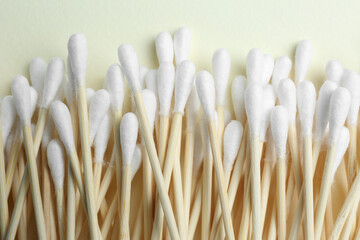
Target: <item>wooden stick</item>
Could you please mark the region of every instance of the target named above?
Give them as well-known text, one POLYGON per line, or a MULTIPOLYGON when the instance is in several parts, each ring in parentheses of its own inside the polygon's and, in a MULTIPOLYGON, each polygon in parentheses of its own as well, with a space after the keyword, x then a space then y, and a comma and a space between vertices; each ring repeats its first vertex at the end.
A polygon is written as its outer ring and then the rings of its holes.
POLYGON ((147 240, 150 239, 151 235, 152 226, 154 209, 154 186, 153 182, 154 182, 148 155, 146 148, 143 144, 142 146, 142 154, 143 162, 142 160, 143 170, 143 206, 144 216, 143 220, 144 226, 144 236, 143 238, 147 240))
POLYGON ((64 199, 63 201, 64 197, 63 189, 57 189, 55 194, 56 196, 57 215, 57 217, 59 232, 60 240, 65 240, 65 214, 64 199))
MULTIPOLYGON (((107 239, 107 236, 109 232, 111 225, 112 222, 116 214, 117 206, 117 194, 115 194, 111 202, 110 208, 109 209, 105 218, 102 226, 101 229, 102 238, 105 239, 107 239)), ((117 228, 118 225, 113 225, 117 228)))
POLYGON ((105 173, 101 182, 97 202, 98 200, 97 207, 97 213, 100 209, 100 207, 103 201, 108 190, 113 177, 115 173, 115 171, 114 167, 110 166, 109 166, 105 172, 105 173))
MULTIPOLYGON (((57 238, 56 219, 54 207, 55 206, 51 205, 50 212, 50 219, 51 235, 51 239, 57 239, 58 237, 57 238)), ((20 220, 20 224, 21 226, 21 222, 20 220)))
POLYGON ((170 200, 167 194, 165 182, 164 178, 161 172, 160 164, 157 155, 153 138, 151 132, 151 130, 147 116, 141 92, 140 90, 133 93, 136 106, 142 135, 145 141, 146 146, 155 179, 157 190, 167 222, 169 230, 171 234, 171 238, 175 240, 179 239, 179 233, 176 224, 175 218, 172 209, 170 200))
POLYGON ((186 239, 194 239, 195 232, 197 227, 200 216, 201 207, 201 203, 202 199, 201 200, 202 193, 202 189, 203 185, 199 182, 197 186, 197 190, 195 192, 195 197, 193 205, 191 212, 189 223, 188 234, 188 238, 186 239))
POLYGON ((328 196, 329 194, 332 181, 332 178, 333 174, 332 174, 334 166, 334 161, 336 150, 336 146, 334 145, 329 145, 325 165, 320 192, 320 194, 316 210, 315 217, 315 240, 319 240, 320 239, 323 226, 324 217, 327 203, 328 196))
POLYGON ((46 233, 44 215, 43 211, 39 181, 38 173, 37 168, 36 161, 36 157, 34 148, 34 144, 32 136, 31 129, 30 125, 24 125, 23 129, 24 137, 25 149, 27 160, 27 169, 29 170, 30 184, 31 193, 32 193, 33 204, 37 225, 38 235, 39 239, 46 239, 46 233))
POLYGON ((7 196, 8 198, 11 189, 12 183, 13 183, 15 170, 18 162, 19 156, 19 154, 21 150, 22 143, 21 138, 20 136, 16 136, 12 146, 10 154, 9 159, 6 170, 6 180, 7 192, 7 196))
POLYGON ((7 198, 7 190, 5 168, 4 149, 1 134, 1 128, 0 130, 0 211, 0 222, 1 238, 4 239, 6 232, 9 220, 9 214, 7 198))
MULTIPOLYGON (((245 158, 246 142, 248 132, 248 128, 246 124, 242 140, 240 147, 239 153, 235 162, 232 173, 231 178, 228 189, 228 195, 230 211, 231 209, 232 211, 237 191, 240 184, 241 177, 245 158)), ((220 219, 220 215, 218 219, 217 220, 214 216, 212 231, 213 233, 213 230, 214 226, 216 230, 215 232, 215 236, 219 236, 217 232, 221 230, 221 235, 222 239, 225 236, 223 223, 218 223, 220 219), (216 224, 218 225, 213 225, 216 224)), ((215 211, 215 212, 219 211, 216 209, 221 207, 221 206, 217 204, 215 211)))
POLYGON ((143 219, 142 215, 143 211, 144 213, 143 206, 144 208, 143 199, 140 195, 140 202, 138 210, 136 214, 136 217, 132 232, 131 237, 131 239, 136 240, 144 239, 143 234, 143 219))
POLYGON ((100 163, 96 162, 94 165, 94 190, 95 196, 98 196, 101 180, 102 170, 102 163, 100 163))
POLYGON ((356 221, 357 205, 354 205, 352 210, 349 215, 346 223, 341 235, 341 239, 354 239, 353 236, 356 225, 356 221))
POLYGON ((305 231, 306 239, 314 239, 314 220, 313 197, 313 176, 312 174, 314 170, 312 168, 312 140, 310 135, 308 136, 304 136, 303 142, 304 154, 304 169, 305 191, 305 195, 304 193, 305 199, 305 231))
POLYGON ((43 146, 41 150, 42 171, 42 195, 44 207, 44 216, 46 225, 46 229, 47 239, 50 239, 51 235, 50 218, 51 198, 50 199, 51 194, 51 190, 50 171, 48 167, 46 150, 43 146))
POLYGON ((75 216, 76 208, 75 203, 76 199, 75 194, 75 182, 73 176, 72 170, 69 161, 67 169, 68 170, 67 185, 67 201, 66 226, 66 239, 69 240, 74 240, 75 238, 75 216))
POLYGON ((89 134, 88 111, 87 106, 85 86, 80 86, 78 89, 78 102, 79 122, 81 141, 82 156, 83 160, 84 177, 86 200, 86 204, 88 212, 89 223, 90 227, 91 239, 97 239, 100 237, 98 231, 97 232, 98 226, 95 201, 93 178, 92 161, 91 152, 89 134))
POLYGON ((220 199, 222 210, 224 224, 226 233, 226 237, 229 239, 235 239, 234 233, 231 216, 228 204, 227 190, 225 186, 224 172, 222 164, 221 151, 219 148, 218 137, 217 138, 216 124, 214 119, 210 119, 208 123, 208 127, 214 160, 214 164, 216 176, 217 184, 219 192, 220 199))
POLYGON ((260 167, 259 150, 260 144, 259 137, 257 136, 250 136, 250 140, 251 162, 251 169, 250 173, 251 179, 251 194, 252 204, 253 230, 254 236, 253 234, 254 239, 261 239, 261 202, 260 175, 260 167))
POLYGON ((350 184, 352 183, 356 176, 356 167, 357 147, 357 123, 356 123, 349 126, 350 138, 349 152, 348 167, 348 180, 350 184))
POLYGON ((274 162, 270 160, 265 160, 263 166, 262 180, 261 187, 262 185, 261 198, 262 216, 261 215, 262 221, 261 219, 262 226, 262 230, 264 227, 266 213, 268 205, 268 201, 270 186, 272 171, 274 164, 274 162))
POLYGON ((275 240, 277 235, 276 230, 277 226, 276 225, 276 201, 273 202, 273 203, 271 215, 269 229, 267 239, 270 240, 275 240))
MULTIPOLYGON (((212 188, 211 179, 212 181, 213 165, 213 158, 211 154, 209 154, 207 148, 204 153, 203 171, 202 176, 202 195, 201 200, 202 198, 201 211, 202 215, 201 224, 201 237, 203 240, 210 239, 210 235, 211 213, 211 206, 212 188)), ((209 139, 205 139, 206 142, 209 139)))
POLYGON ((183 183, 184 207, 185 223, 188 227, 189 226, 190 216, 191 194, 192 178, 193 166, 194 144, 195 139, 195 135, 193 131, 187 131, 186 134, 184 158, 183 173, 183 183))
MULTIPOLYGON (((173 157, 176 157, 176 153, 178 146, 181 130, 182 118, 182 114, 176 112, 173 117, 167 152, 166 158, 164 164, 163 172, 166 189, 166 192, 168 192, 170 185, 171 176, 173 171, 174 165, 176 161, 173 157)), ((161 208, 159 199, 157 199, 155 207, 155 215, 153 228, 152 235, 152 239, 158 239, 162 237, 163 218, 164 216, 163 211, 161 208)), ((178 231, 183 233, 184 235, 185 231, 178 231)), ((184 226, 180 227, 183 229, 184 226)))
POLYGON ((277 190, 278 196, 277 194, 278 204, 277 208, 278 210, 278 238, 281 240, 285 240, 286 238, 286 195, 285 197, 286 189, 285 191, 286 186, 285 182, 286 178, 285 173, 285 159, 283 158, 278 157, 277 162, 277 190))
POLYGON ((130 239, 130 228, 129 224, 130 214, 130 207, 131 185, 131 164, 129 165, 123 164, 122 173, 122 178, 121 199, 121 209, 120 214, 121 212, 120 223, 120 239, 130 239))
POLYGON ((224 126, 224 113, 225 109, 224 106, 217 106, 216 109, 218 120, 218 125, 217 129, 218 133, 219 144, 220 149, 223 149, 222 143, 223 144, 222 138, 223 140, 224 126))
POLYGON ((298 145, 297 135, 296 126, 294 123, 290 123, 289 126, 289 142, 291 155, 294 173, 295 179, 296 188, 299 195, 300 193, 301 186, 302 180, 301 167, 300 165, 298 145))
POLYGON ((326 236, 329 237, 333 228, 334 223, 333 212, 332 192, 330 192, 328 200, 328 203, 326 209, 325 221, 326 231, 326 236))
POLYGON ((166 153, 167 145, 168 141, 169 127, 169 117, 164 115, 160 115, 159 120, 160 118, 159 133, 158 145, 159 153, 159 159, 161 168, 164 168, 164 164, 166 153))

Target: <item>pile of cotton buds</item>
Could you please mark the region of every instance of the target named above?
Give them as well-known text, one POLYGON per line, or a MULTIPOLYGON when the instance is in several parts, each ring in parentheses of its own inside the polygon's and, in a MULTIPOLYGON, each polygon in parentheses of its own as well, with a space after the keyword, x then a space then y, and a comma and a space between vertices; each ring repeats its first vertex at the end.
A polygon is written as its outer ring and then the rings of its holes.
POLYGON ((360 98, 360 75, 344 68, 336 59, 326 64, 326 79, 318 92, 311 81, 306 80, 313 52, 313 45, 306 39, 297 44, 294 65, 294 76, 292 81, 292 61, 287 55, 275 59, 255 48, 250 50, 246 58, 246 76, 239 75, 229 82, 231 59, 226 49, 219 49, 213 54, 211 71, 198 70, 190 59, 191 32, 183 26, 172 36, 167 31, 156 35, 156 52, 159 64, 158 69, 149 69, 139 65, 136 51, 130 44, 121 44, 118 49, 119 63, 112 64, 107 71, 103 89, 97 91, 86 87, 87 41, 83 34, 73 34, 68 41, 68 59, 53 58, 48 64, 40 58, 32 59, 29 70, 30 80, 20 75, 14 77, 11 88, 12 95, 4 97, 1 102, 0 175, 0 227, 2 239, 26 239, 36 237, 40 239, 225 239, 316 239, 360 239, 360 172, 358 121, 360 98), (227 109, 227 100, 232 102, 232 109, 227 109), (225 95, 230 88, 231 98, 225 95))

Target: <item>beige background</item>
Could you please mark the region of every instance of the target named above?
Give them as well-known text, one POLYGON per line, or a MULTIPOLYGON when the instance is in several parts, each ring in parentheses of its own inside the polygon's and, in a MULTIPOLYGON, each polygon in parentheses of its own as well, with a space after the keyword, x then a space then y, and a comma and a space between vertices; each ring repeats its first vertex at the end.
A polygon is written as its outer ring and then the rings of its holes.
POLYGON ((238 74, 244 74, 246 53, 254 46, 276 57, 286 54, 293 58, 296 43, 305 38, 309 39, 314 45, 314 55, 308 76, 309 80, 322 81, 324 77, 324 68, 327 61, 334 58, 340 60, 345 67, 359 71, 360 61, 360 32, 359 1, 295 1, 291 0, 265 1, 110 1, 75 1, 67 0, 57 1, 53 0, 27 1, 16 0, 14 1, 0 1, 0 79, 1 83, 0 96, 9 94, 11 79, 17 74, 28 74, 28 64, 33 57, 41 56, 47 61, 56 56, 66 59, 67 50, 66 46, 68 37, 73 33, 82 32, 87 36, 89 53, 87 86, 100 88, 108 66, 117 61, 117 47, 122 43, 132 43, 138 52, 141 64, 152 68, 158 66, 155 55, 154 38, 158 32, 166 30, 172 33, 180 26, 187 26, 192 32, 193 39, 190 58, 196 63, 198 69, 211 69, 211 56, 217 48, 224 47, 229 50, 232 60, 232 78, 238 74))

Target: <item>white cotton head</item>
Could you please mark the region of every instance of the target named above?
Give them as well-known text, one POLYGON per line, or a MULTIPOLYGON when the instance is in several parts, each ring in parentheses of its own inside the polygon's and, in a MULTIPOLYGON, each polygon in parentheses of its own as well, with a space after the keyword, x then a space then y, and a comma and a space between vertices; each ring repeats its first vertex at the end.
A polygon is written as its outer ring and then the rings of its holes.
POLYGON ((204 154, 208 156, 212 156, 212 151, 210 139, 208 129, 208 124, 206 115, 203 113, 201 117, 201 124, 200 122, 201 131, 202 141, 204 149, 204 154))
POLYGON ((138 171, 140 167, 142 160, 141 144, 137 144, 135 148, 135 150, 133 156, 131 171, 131 178, 132 180, 138 171))
POLYGON ((264 161, 266 161, 275 162, 277 158, 277 153, 276 153, 274 140, 270 128, 269 131, 267 133, 267 139, 265 152, 264 157, 264 161))
POLYGON ((46 62, 41 58, 37 57, 37 58, 32 59, 30 63, 29 70, 30 78, 32 86, 35 88, 38 93, 40 97, 41 100, 42 98, 42 94, 44 86, 44 82, 47 66, 46 62))
POLYGON ((310 41, 306 40, 302 40, 297 46, 296 48, 295 59, 295 81, 297 85, 304 81, 309 68, 313 52, 313 47, 310 41))
POLYGON ((337 143, 341 128, 342 128, 344 124, 349 111, 351 100, 351 95, 349 91, 345 88, 341 87, 338 87, 333 93, 331 97, 329 109, 329 144, 335 144, 337 143))
POLYGON ((46 149, 46 148, 48 144, 51 140, 53 136, 54 128, 54 122, 51 116, 51 114, 49 114, 48 119, 47 119, 43 135, 41 141, 41 145, 42 149, 46 149))
POLYGON ((312 132, 314 115, 316 102, 316 91, 314 86, 312 82, 308 81, 304 81, 299 84, 299 85, 297 89, 297 101, 302 130, 302 135, 305 136, 311 136, 312 132))
POLYGON ((143 66, 142 65, 139 69, 139 77, 141 88, 144 89, 145 87, 145 78, 149 70, 147 67, 143 66))
POLYGON ((239 121, 243 124, 245 123, 245 116, 246 118, 245 111, 245 92, 247 83, 245 77, 241 75, 239 75, 233 80, 231 88, 231 92, 233 107, 236 118, 239 121))
POLYGON ((89 107, 91 103, 91 101, 93 97, 95 94, 95 90, 91 88, 86 88, 86 92, 87 106, 89 107))
POLYGON ((62 80, 57 92, 54 98, 52 99, 54 100, 58 100, 63 101, 65 97, 65 90, 67 82, 66 78, 62 78, 64 79, 62 80))
POLYGON ((187 60, 188 60, 190 52, 191 42, 191 33, 189 29, 185 27, 181 27, 175 32, 174 36, 173 45, 174 45, 175 59, 176 65, 179 65, 182 61, 187 60))
POLYGON ((31 106, 30 89, 28 81, 26 78, 20 75, 16 75, 18 76, 15 76, 12 82, 11 88, 14 102, 16 107, 17 113, 22 124, 23 125, 30 125, 31 117, 31 106))
POLYGON ((48 66, 44 82, 44 87, 42 95, 42 100, 41 107, 46 108, 48 108, 50 104, 54 99, 58 91, 60 86, 63 79, 65 66, 63 60, 59 58, 53 58, 50 62, 48 66))
POLYGON ((263 72, 262 83, 266 84, 269 83, 274 69, 274 59, 271 55, 267 54, 266 53, 263 57, 263 72))
POLYGON ((145 81, 146 88, 152 91, 155 95, 156 96, 158 95, 157 82, 157 70, 155 69, 153 69, 149 71, 146 76, 145 81))
POLYGON ((11 150, 12 147, 14 142, 15 142, 16 137, 16 133, 17 129, 15 126, 8 136, 9 137, 5 140, 7 141, 3 143, 4 145, 5 162, 6 166, 7 165, 11 150))
POLYGON ((215 116, 215 90, 214 81, 210 73, 206 71, 202 70, 197 74, 195 82, 196 82, 196 87, 199 99, 203 109, 208 119, 213 119, 215 116))
POLYGON ((196 176, 199 174, 201 165, 202 165, 204 153, 204 149, 205 150, 203 145, 202 140, 201 128, 196 128, 195 132, 194 149, 193 169, 193 175, 196 176))
POLYGON ((226 92, 229 78, 231 61, 230 56, 227 50, 222 48, 217 50, 216 50, 214 54, 213 53, 212 64, 212 72, 214 77, 216 94, 216 106, 225 106, 226 92))
POLYGON ((71 71, 73 74, 75 85, 77 87, 86 85, 85 84, 86 75, 87 59, 87 42, 86 38, 83 34, 79 33, 75 34, 74 34, 69 38, 67 48, 68 46, 68 55, 69 61, 71 65, 71 71))
POLYGON ((124 115, 121 122, 120 127, 120 138, 123 164, 126 165, 130 165, 132 162, 136 145, 137 138, 138 134, 138 120, 135 114, 130 112, 124 115))
POLYGON ((264 56, 262 52, 258 49, 256 48, 252 48, 254 49, 251 49, 247 56, 246 61, 246 69, 247 79, 249 84, 256 83, 261 83, 263 78, 263 68, 264 56))
POLYGON ((145 108, 148 118, 151 130, 152 130, 153 133, 155 119, 156 115, 157 101, 155 95, 151 90, 146 89, 142 90, 142 93, 144 101, 145 108))
POLYGON ((124 98, 124 80, 122 72, 120 66, 117 64, 112 64, 107 71, 106 77, 107 87, 110 97, 112 107, 113 111, 122 110, 124 98))
POLYGON ((108 111, 103 118, 103 119, 96 133, 96 135, 94 141, 94 162, 97 163, 102 163, 103 161, 105 152, 107 147, 111 132, 112 127, 111 116, 110 111, 108 111))
POLYGON ((281 80, 288 78, 290 71, 291 71, 292 63, 291 59, 287 56, 282 56, 278 58, 277 58, 275 63, 272 75, 272 84, 274 87, 275 91, 277 91, 278 87, 279 84, 281 80))
POLYGON ((165 32, 160 32, 157 36, 155 42, 158 61, 160 65, 163 63, 173 63, 174 54, 173 43, 172 38, 169 32, 167 32, 163 31, 165 32))
POLYGON ((15 106, 14 101, 12 96, 7 96, 2 99, 1 104, 1 132, 2 142, 5 146, 6 140, 14 125, 17 115, 15 106))
POLYGON ((126 78, 133 93, 137 91, 141 90, 140 78, 139 69, 139 65, 137 55, 135 50, 132 45, 127 44, 123 44, 119 46, 118 51, 118 56, 121 67, 126 78))
POLYGON ((280 104, 286 108, 288 113, 289 121, 290 124, 295 124, 296 118, 296 88, 294 82, 290 79, 282 79, 279 84, 277 91, 280 104))
POLYGON ((64 180, 65 174, 65 156, 62 144, 59 140, 54 139, 48 144, 47 148, 47 152, 48 164, 54 183, 56 190, 60 190, 63 189, 64 180))
POLYGON ((73 150, 74 151, 75 151, 74 138, 72 125, 70 112, 65 104, 59 101, 54 101, 50 106, 50 112, 60 138, 68 154, 71 154, 73 150))
POLYGON ((339 85, 341 80, 342 74, 343 76, 344 70, 342 65, 339 61, 335 60, 329 60, 326 66, 326 79, 334 82, 339 85))
POLYGON ((159 114, 165 116, 169 116, 170 114, 171 102, 173 94, 175 81, 175 69, 173 64, 169 62, 166 62, 161 64, 158 70, 157 75, 157 85, 160 108, 159 110, 160 110, 159 114))
POLYGON ((195 127, 196 121, 200 106, 199 98, 198 98, 196 89, 194 84, 191 90, 191 91, 185 111, 186 111, 185 117, 186 115, 186 122, 187 130, 191 132, 193 132, 195 131, 195 127))
POLYGON ((242 125, 239 121, 233 120, 226 127, 224 131, 223 141, 224 155, 223 161, 224 171, 231 171, 233 167, 234 162, 238 153, 243 133, 243 129, 242 125))
POLYGON ((350 139, 350 134, 348 128, 347 128, 343 126, 340 131, 337 143, 336 151, 334 159, 334 166, 332 175, 334 176, 340 164, 349 145, 350 139))
POLYGON ((66 84, 65 91, 65 96, 68 103, 71 104, 76 100, 76 85, 74 81, 74 77, 72 72, 71 65, 68 57, 67 59, 67 73, 68 83, 66 84))
POLYGON ((280 105, 279 105, 274 108, 273 109, 271 113, 271 128, 272 134, 276 148, 278 156, 278 157, 283 158, 285 157, 286 151, 286 147, 288 132, 289 124, 287 112, 286 108, 280 105))
POLYGON ((194 80, 195 70, 195 65, 189 60, 185 60, 179 65, 178 66, 176 70, 175 86, 174 101, 174 108, 173 112, 177 112, 183 114, 194 80))
POLYGON ((36 109, 38 100, 38 94, 36 90, 34 89, 36 88, 30 87, 30 117, 31 119, 36 109))
POLYGON ((319 93, 316 110, 316 128, 315 135, 316 141, 320 141, 322 139, 329 117, 329 107, 330 101, 332 94, 336 89, 338 85, 334 82, 329 80, 326 80, 321 87, 319 93))
POLYGON ((259 136, 261 127, 261 121, 263 110, 262 111, 263 101, 263 89, 261 85, 259 84, 252 84, 247 87, 245 94, 245 105, 247 116, 250 132, 253 136, 259 136))
POLYGON ((344 74, 343 75, 341 82, 341 86, 347 88, 351 94, 351 103, 349 111, 347 118, 347 121, 349 125, 354 125, 357 123, 358 117, 360 98, 360 79, 359 74, 354 71, 349 71, 344 74))
POLYGON ((260 141, 265 142, 266 140, 266 133, 269 125, 271 112, 275 105, 276 99, 275 91, 274 90, 272 85, 271 84, 267 84, 263 86, 263 96, 262 100, 263 102, 262 107, 262 111, 260 131, 260 141))
POLYGON ((231 112, 227 109, 224 109, 224 126, 228 125, 232 120, 231 112))
POLYGON ((90 143, 93 144, 94 139, 100 125, 109 109, 110 105, 110 97, 107 91, 103 89, 101 89, 96 92, 91 101, 89 109, 89 131, 90 143))

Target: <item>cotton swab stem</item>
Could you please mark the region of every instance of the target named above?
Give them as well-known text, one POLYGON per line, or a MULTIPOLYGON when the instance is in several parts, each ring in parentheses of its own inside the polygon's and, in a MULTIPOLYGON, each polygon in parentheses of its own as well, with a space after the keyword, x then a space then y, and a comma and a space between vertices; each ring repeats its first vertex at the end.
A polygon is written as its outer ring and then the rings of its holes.
MULTIPOLYGON (((4 239, 9 220, 9 216, 7 198, 7 190, 6 179, 5 168, 4 149, 2 139, 2 137, 0 137, 0 209, 1 207, 0 216, 0 226, 2 239, 4 239)), ((2 136, 1 133, 1 129, 0 132, 0 136, 2 136)))
POLYGON ((202 188, 203 186, 199 181, 198 184, 196 191, 195 189, 195 195, 193 204, 190 216, 188 234, 188 239, 194 239, 194 237, 197 225, 200 217, 202 196, 202 188))
POLYGON ((150 239, 151 236, 152 224, 154 209, 154 202, 155 204, 154 198, 154 194, 153 177, 149 160, 146 148, 143 144, 142 149, 142 153, 143 161, 142 160, 143 167, 143 194, 144 216, 143 220, 144 224, 144 239, 150 239))
POLYGON ((122 167, 122 178, 121 199, 121 209, 120 214, 121 212, 120 225, 120 239, 130 239, 129 218, 130 220, 130 201, 131 181, 131 165, 127 166, 122 167))
MULTIPOLYGON (((101 230, 102 237, 103 239, 107 239, 108 234, 111 226, 111 223, 116 215, 117 205, 118 200, 117 199, 117 195, 114 195, 113 199, 112 200, 108 211, 102 225, 101 230)), ((117 227, 119 225, 114 225, 114 227, 117 227)))
POLYGON ((191 193, 193 165, 194 145, 195 138, 194 133, 193 131, 187 131, 186 136, 185 144, 184 157, 184 162, 183 178, 183 183, 184 205, 185 222, 189 226, 190 216, 191 193))
POLYGON ((68 172, 67 185, 67 192, 66 219, 66 239, 70 240, 74 240, 75 238, 75 222, 76 208, 75 203, 76 199, 75 194, 75 179, 74 181, 72 170, 69 162, 68 161, 67 174, 68 172))
POLYGON ((65 239, 65 215, 64 200, 64 196, 63 189, 57 189, 55 195, 56 199, 57 213, 58 218, 57 218, 59 230, 60 239, 63 240, 65 239))
POLYGON ((46 226, 46 229, 47 239, 50 239, 51 234, 50 223, 50 215, 51 201, 50 197, 51 195, 50 190, 51 192, 50 177, 50 172, 47 165, 47 160, 46 151, 45 149, 41 149, 42 170, 42 191, 43 189, 42 195, 44 207, 44 214, 46 226))
POLYGON ((295 175, 295 181, 296 187, 298 194, 300 193, 301 185, 302 182, 301 171, 299 156, 298 144, 297 137, 297 133, 295 124, 289 124, 289 143, 292 161, 294 173, 295 175))
POLYGON ((166 155, 167 144, 168 140, 169 128, 169 117, 164 115, 160 115, 159 119, 160 123, 159 137, 158 141, 159 157, 160 165, 163 169, 164 167, 164 163, 166 155))
POLYGON ((14 176, 17 164, 19 157, 20 149, 21 151, 22 141, 20 140, 20 136, 16 136, 12 146, 10 154, 9 159, 6 170, 6 180, 7 192, 7 196, 9 196, 11 188, 14 178, 14 176))
POLYGON ((278 196, 277 194, 278 204, 278 208, 277 206, 278 212, 278 235, 279 239, 286 239, 286 200, 285 191, 286 193, 285 186, 285 159, 283 158, 278 158, 277 163, 277 186, 278 184, 277 190, 278 196))

